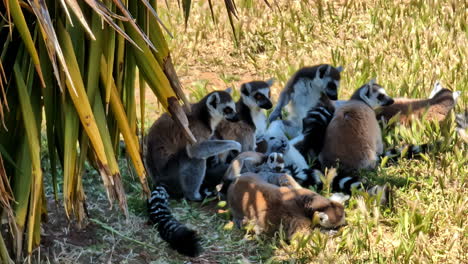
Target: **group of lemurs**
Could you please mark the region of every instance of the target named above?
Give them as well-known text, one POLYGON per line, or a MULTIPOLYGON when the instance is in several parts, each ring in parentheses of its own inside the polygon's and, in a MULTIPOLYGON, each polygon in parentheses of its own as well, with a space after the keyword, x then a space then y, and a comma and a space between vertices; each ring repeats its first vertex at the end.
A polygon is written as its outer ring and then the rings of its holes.
MULTIPOLYGON (((156 224, 161 237, 180 253, 190 256, 195 256, 201 253, 200 239, 195 231, 188 228, 173 217, 169 207, 168 197, 200 201, 207 195, 219 192, 226 198, 236 226, 240 227, 246 223, 253 223, 255 232, 275 232, 282 226, 289 240, 297 233, 305 233, 315 225, 325 228, 336 228, 345 224, 344 202, 354 188, 380 197, 380 202, 384 204, 388 201, 389 186, 369 186, 360 176, 360 170, 373 170, 382 156, 398 153, 395 149, 384 149, 379 120, 387 121, 398 113, 403 124, 416 116, 423 116, 436 120, 443 120, 454 106, 458 95, 436 83, 429 99, 391 98, 379 84, 372 80, 358 88, 349 100, 341 101, 337 100, 342 68, 323 64, 300 69, 289 79, 281 93, 278 102, 267 119, 264 111, 273 108, 270 89, 274 80, 248 82, 241 85, 239 101, 234 102, 230 93, 232 89, 211 92, 198 102, 193 104, 190 111, 186 111, 191 131, 198 142, 190 144, 181 129, 166 112, 152 126, 146 138, 145 163, 156 186, 148 202, 150 220, 156 224), (333 167, 337 168, 331 186, 333 192, 345 194, 326 198, 316 192, 321 190, 324 170, 333 167), (283 119, 283 110, 287 105, 288 115, 283 119)), ((420 146, 410 146, 407 155, 413 155, 423 150, 420 146)))

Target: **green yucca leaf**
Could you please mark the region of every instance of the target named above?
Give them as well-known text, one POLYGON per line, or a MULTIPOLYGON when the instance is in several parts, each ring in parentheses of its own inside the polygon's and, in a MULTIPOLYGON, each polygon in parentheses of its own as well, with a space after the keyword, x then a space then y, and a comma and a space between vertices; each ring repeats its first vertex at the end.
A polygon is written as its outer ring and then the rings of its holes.
POLYGON ((106 55, 106 59, 109 63, 107 64, 107 68, 108 67, 106 71, 107 73, 105 85, 105 98, 106 112, 108 112, 108 107, 110 99, 111 93, 111 83, 113 72, 114 59, 115 49, 115 31, 109 30, 103 32, 106 32, 107 38, 105 43, 107 43, 106 48, 104 48, 104 54, 106 55))
POLYGON ((43 87, 45 86, 45 82, 43 77, 38 54, 36 49, 27 24, 20 6, 19 1, 15 0, 8 0, 9 6, 9 11, 13 19, 16 28, 20 34, 28 51, 30 54, 43 87))
MULTIPOLYGON (((117 89, 114 83, 112 78, 111 81, 111 86, 112 90, 111 95, 111 108, 117 121, 118 127, 124 138, 127 148, 127 150, 139 177, 141 183, 145 194, 149 196, 149 188, 147 182, 146 176, 146 172, 141 159, 139 147, 137 139, 135 135, 135 131, 131 130, 127 117, 124 110, 123 104, 119 98, 117 89)), ((107 67, 107 63, 103 57, 101 57, 101 78, 104 82, 108 80, 105 79, 107 67)))
MULTIPOLYGON (((76 1, 77 0, 66 0, 67 3, 70 7, 74 13, 89 35, 92 40, 95 40, 95 37, 87 22, 79 5, 76 1)), ((61 1, 63 7, 67 14, 69 18, 70 23, 73 25, 73 21, 69 15, 67 7, 64 1, 61 1)))
POLYGON ((118 15, 112 12, 101 3, 103 2, 96 0, 85 0, 85 1, 95 12, 95 13, 99 14, 100 18, 107 22, 111 27, 128 41, 138 49, 140 49, 136 43, 129 37, 125 31, 116 24, 113 20, 114 17, 119 17, 118 15))
POLYGON ((53 70, 51 65, 47 57, 47 53, 45 45, 43 41, 39 41, 39 53, 41 65, 45 79, 46 85, 42 92, 44 100, 45 115, 46 121, 46 128, 48 151, 49 155, 50 167, 52 177, 52 181, 54 196, 55 200, 58 201, 57 165, 56 146, 56 139, 55 135, 56 131, 56 119, 57 113, 60 113, 58 104, 57 103, 58 99, 56 83, 54 82, 53 75, 53 70))
POLYGON ((64 91, 57 63, 57 57, 65 73, 66 78, 70 83, 72 90, 75 90, 74 83, 71 78, 71 76, 64 58, 60 44, 58 41, 55 30, 53 26, 52 20, 45 2, 37 0, 31 0, 30 4, 38 20, 42 35, 42 39, 44 40, 48 52, 49 58, 54 70, 54 74, 60 87, 61 91, 64 91))
POLYGON ((17 63, 15 63, 14 70, 22 116, 24 123, 29 152, 31 159, 32 175, 31 173, 32 180, 30 205, 28 227, 28 253, 31 253, 33 248, 34 231, 39 230, 34 226, 41 224, 37 220, 36 215, 41 213, 41 207, 42 183, 42 171, 40 161, 40 152, 39 133, 35 116, 38 112, 34 112, 21 72, 17 63))
POLYGON ((182 7, 184 12, 185 22, 185 27, 187 27, 187 25, 190 13, 191 5, 191 0, 182 0, 182 7))
POLYGON ((0 231, 0 259, 1 263, 12 264, 14 263, 12 259, 10 257, 8 253, 8 250, 5 243, 1 233, 0 231))

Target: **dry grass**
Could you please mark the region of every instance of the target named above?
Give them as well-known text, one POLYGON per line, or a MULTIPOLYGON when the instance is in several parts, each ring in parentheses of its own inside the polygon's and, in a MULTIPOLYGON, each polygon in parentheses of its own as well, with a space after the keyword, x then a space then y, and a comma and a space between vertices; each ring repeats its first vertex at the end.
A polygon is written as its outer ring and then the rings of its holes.
MULTIPOLYGON (((195 100, 207 91, 232 86, 238 87, 241 82, 256 79, 277 78, 273 94, 275 99, 288 77, 301 66, 328 62, 345 67, 340 93, 340 98, 347 98, 354 89, 374 76, 394 96, 427 97, 435 80, 441 80, 445 86, 463 92, 456 111, 467 108, 468 99, 468 43, 467 4, 459 1, 339 1, 268 1, 279 3, 271 10, 261 1, 238 0, 239 16, 236 29, 238 42, 233 41, 233 36, 221 3, 214 6, 219 22, 212 24, 207 1, 194 1, 188 28, 184 30, 182 14, 174 0, 170 7, 170 16, 161 0, 160 13, 175 37, 170 43, 177 70, 187 91, 191 91, 195 100)), ((146 225, 145 202, 140 199, 138 186, 129 174, 125 175, 131 215, 127 221, 116 211, 108 210, 104 194, 95 183, 99 177, 90 174, 87 184, 88 206, 91 217, 98 219, 130 238, 158 248, 144 247, 93 224, 90 229, 96 234, 95 241, 86 246, 76 246, 62 239, 55 242, 43 259, 52 262, 70 263, 74 262, 117 263, 180 263, 186 261, 197 263, 289 262, 294 263, 468 263, 467 194, 468 157, 467 146, 456 138, 452 121, 442 125, 421 122, 411 127, 385 131, 385 141, 391 145, 430 142, 440 139, 446 139, 444 144, 418 160, 404 160, 397 164, 390 164, 369 175, 370 180, 377 183, 390 182, 395 194, 394 208, 388 209, 375 207, 369 199, 356 196, 351 199, 347 211, 349 225, 333 236, 316 232, 304 240, 287 245, 275 238, 255 237, 233 229, 224 214, 217 214, 216 206, 182 202, 174 202, 174 210, 179 219, 197 229, 204 238, 205 253, 200 258, 186 259, 169 250, 150 226, 146 225)), ((161 113, 151 94, 147 94, 147 127, 161 113)))

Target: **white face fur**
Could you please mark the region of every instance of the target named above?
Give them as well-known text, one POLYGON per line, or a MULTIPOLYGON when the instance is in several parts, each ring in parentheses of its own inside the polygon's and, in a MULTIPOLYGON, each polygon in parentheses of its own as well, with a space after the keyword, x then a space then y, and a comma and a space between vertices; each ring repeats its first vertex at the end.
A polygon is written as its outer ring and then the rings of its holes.
POLYGON ((329 218, 327 214, 323 212, 318 212, 319 221, 319 225, 325 228, 333 228, 345 225, 346 224, 345 215, 344 213, 342 217, 337 223, 333 223, 329 221, 329 218))
POLYGON ((232 99, 230 100, 226 100, 222 101, 218 93, 213 93, 208 97, 206 105, 208 109, 211 116, 211 125, 213 129, 222 119, 231 120, 237 118, 236 108, 235 103, 232 99))
POLYGON ((277 153, 275 152, 268 155, 267 164, 268 168, 272 170, 273 171, 277 171, 279 172, 283 170, 284 168, 284 161, 283 156, 281 153, 277 153))
POLYGON ((273 84, 274 80, 274 78, 272 78, 265 81, 266 85, 264 88, 260 88, 254 89, 250 83, 245 83, 245 88, 247 89, 248 95, 244 94, 245 93, 241 92, 241 96, 242 98, 244 103, 251 109, 255 109, 259 110, 263 106, 260 104, 264 104, 268 101, 271 108, 270 93, 270 88, 273 84))
MULTIPOLYGON (((242 94, 241 95, 242 98, 244 103, 250 108, 259 108, 255 99, 251 97, 253 96, 257 93, 261 93, 262 94, 267 98, 269 98, 269 94, 270 88, 268 87, 264 88, 262 88, 253 93, 250 90, 249 92, 249 96, 242 94)), ((247 85, 248 87, 248 84, 247 85)))
MULTIPOLYGON (((330 77, 330 72, 332 68, 330 65, 325 65, 321 67, 326 67, 326 70, 323 78, 320 78, 320 72, 324 69, 320 68, 316 71, 316 75, 312 83, 314 87, 319 87, 321 88, 320 92, 323 92, 332 99, 335 100, 337 99, 337 94, 339 86, 339 80, 336 80, 330 77)), ((335 69, 339 72, 342 72, 344 67, 340 66, 335 69)))

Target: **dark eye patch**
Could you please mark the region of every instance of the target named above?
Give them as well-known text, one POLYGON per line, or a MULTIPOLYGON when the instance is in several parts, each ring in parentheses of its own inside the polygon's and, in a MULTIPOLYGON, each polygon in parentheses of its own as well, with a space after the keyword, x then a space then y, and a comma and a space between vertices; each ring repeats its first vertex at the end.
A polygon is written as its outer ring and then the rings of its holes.
POLYGON ((328 88, 331 90, 336 90, 337 88, 336 84, 333 82, 329 82, 328 84, 328 88))
POLYGON ((273 137, 268 138, 271 140, 272 140, 275 138, 273 137))
POLYGON ((223 112, 225 113, 223 114, 231 114, 233 111, 233 109, 229 107, 225 107, 227 108, 224 108, 223 112))
POLYGON ((380 94, 377 96, 377 99, 381 101, 384 100, 385 96, 386 95, 380 94))
POLYGON ((265 96, 264 95, 260 93, 256 93, 254 97, 257 101, 264 99, 265 96))
POLYGON ((274 162, 274 159, 271 155, 270 158, 270 162, 274 162))

